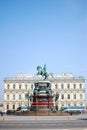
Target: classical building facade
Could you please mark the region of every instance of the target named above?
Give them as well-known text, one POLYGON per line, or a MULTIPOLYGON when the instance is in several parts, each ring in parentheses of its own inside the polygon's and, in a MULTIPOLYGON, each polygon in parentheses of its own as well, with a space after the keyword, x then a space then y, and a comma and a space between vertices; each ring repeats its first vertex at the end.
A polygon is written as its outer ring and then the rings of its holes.
MULTIPOLYGON (((68 106, 66 105, 72 106, 76 105, 77 106, 81 106, 79 105, 86 106, 85 95, 85 79, 82 77, 75 77, 71 74, 73 73, 65 73, 61 75, 53 75, 53 77, 50 76, 48 79, 51 83, 53 94, 54 94, 54 96, 57 91, 59 94, 59 98, 57 104, 58 102, 58 109, 59 109, 63 106, 68 106)), ((30 76, 26 74, 18 74, 18 76, 17 77, 9 78, 5 78, 4 81, 4 105, 3 103, 4 109, 6 112, 9 108, 9 110, 18 109, 16 108, 22 105, 28 105, 28 102, 31 107, 31 102, 27 100, 25 95, 29 92, 31 95, 33 92, 34 88, 34 84, 36 81, 43 80, 43 78, 42 77, 38 75, 30 76)), ((55 102, 54 103, 55 105, 55 102)))

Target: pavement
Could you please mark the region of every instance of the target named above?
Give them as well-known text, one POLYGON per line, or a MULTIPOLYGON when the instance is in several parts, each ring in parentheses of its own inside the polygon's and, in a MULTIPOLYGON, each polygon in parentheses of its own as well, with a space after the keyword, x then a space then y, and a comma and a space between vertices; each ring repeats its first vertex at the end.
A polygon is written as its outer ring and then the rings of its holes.
POLYGON ((87 120, 87 114, 79 114, 81 115, 76 115, 62 116, 22 116, 10 115, 6 115, 0 116, 0 120, 15 120, 13 121, 18 120, 87 120))
POLYGON ((7 116, 9 115, 0 116, 0 130, 42 130, 40 129, 45 130, 87 130, 87 114, 81 114, 79 115, 63 116, 12 116, 14 115, 7 116))

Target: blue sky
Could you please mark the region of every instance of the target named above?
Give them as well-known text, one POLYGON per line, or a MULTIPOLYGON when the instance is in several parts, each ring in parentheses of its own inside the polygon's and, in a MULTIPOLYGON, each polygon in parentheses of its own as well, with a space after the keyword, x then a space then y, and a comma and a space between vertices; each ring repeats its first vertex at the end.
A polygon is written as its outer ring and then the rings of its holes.
POLYGON ((13 77, 17 76, 17 74, 21 72, 30 74, 34 74, 37 73, 36 68, 39 65, 43 66, 45 63, 47 67, 48 72, 51 72, 55 74, 59 74, 68 72, 72 72, 74 76, 84 76, 85 79, 87 79, 87 59, 86 61, 87 54, 86 49, 87 51, 87 0, 32 0, 0 0, 0 62, 0 98, 0 102, 4 101, 3 100, 3 79, 6 77, 13 77))

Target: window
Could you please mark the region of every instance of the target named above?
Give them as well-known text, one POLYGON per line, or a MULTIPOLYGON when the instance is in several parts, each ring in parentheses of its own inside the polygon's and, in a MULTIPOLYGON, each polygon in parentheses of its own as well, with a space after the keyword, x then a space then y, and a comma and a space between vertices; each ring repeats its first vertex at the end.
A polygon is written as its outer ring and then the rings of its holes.
POLYGON ((69 95, 68 93, 67 98, 70 99, 70 94, 69 95))
POLYGON ((62 99, 64 99, 64 95, 62 93, 61 98, 62 99))
POLYGON ((25 93, 25 99, 28 99, 26 95, 25 93))
POLYGON ((76 89, 76 84, 73 84, 74 89, 76 89))
POLYGON ((67 88, 70 89, 70 84, 67 84, 67 88))
POLYGON ((19 86, 19 89, 21 89, 21 83, 19 86))
POLYGON ((74 99, 76 99, 76 94, 74 94, 74 99))
POLYGON ((10 86, 10 85, 8 83, 7 88, 8 90, 10 86))
POLYGON ((9 109, 9 105, 7 105, 7 109, 9 109))
POLYGON ((61 88, 64 89, 64 85, 62 84, 61 83, 61 88))
POLYGON ((13 84, 13 89, 15 89, 15 84, 13 84))
POLYGON ((21 100, 21 95, 19 95, 19 100, 21 100))
POLYGON ((83 97, 81 93, 80 95, 80 99, 84 98, 83 97))
POLYGON ((7 95, 7 100, 9 100, 9 95, 7 95))
POLYGON ((31 86, 31 89, 33 89, 33 83, 31 86))
POLYGON ((84 106, 82 105, 84 104, 80 103, 81 106, 84 106))
POLYGON ((15 109, 15 105, 13 105, 13 109, 15 109))
POLYGON ((25 86, 25 89, 27 89, 27 83, 25 86))
POLYGON ((70 104, 67 105, 70 106, 70 104))
POLYGON ((15 100, 15 95, 13 95, 13 100, 15 100))
POLYGON ((58 89, 58 84, 55 84, 55 89, 58 89))
POLYGON ((82 89, 82 84, 79 84, 80 89, 82 89))

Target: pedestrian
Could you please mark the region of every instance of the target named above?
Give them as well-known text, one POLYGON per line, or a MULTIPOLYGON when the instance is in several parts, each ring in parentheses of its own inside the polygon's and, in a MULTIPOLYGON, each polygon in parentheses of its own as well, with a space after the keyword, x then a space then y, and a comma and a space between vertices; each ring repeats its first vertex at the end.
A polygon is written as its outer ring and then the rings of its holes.
POLYGON ((3 116, 3 112, 1 112, 1 116, 3 116))

